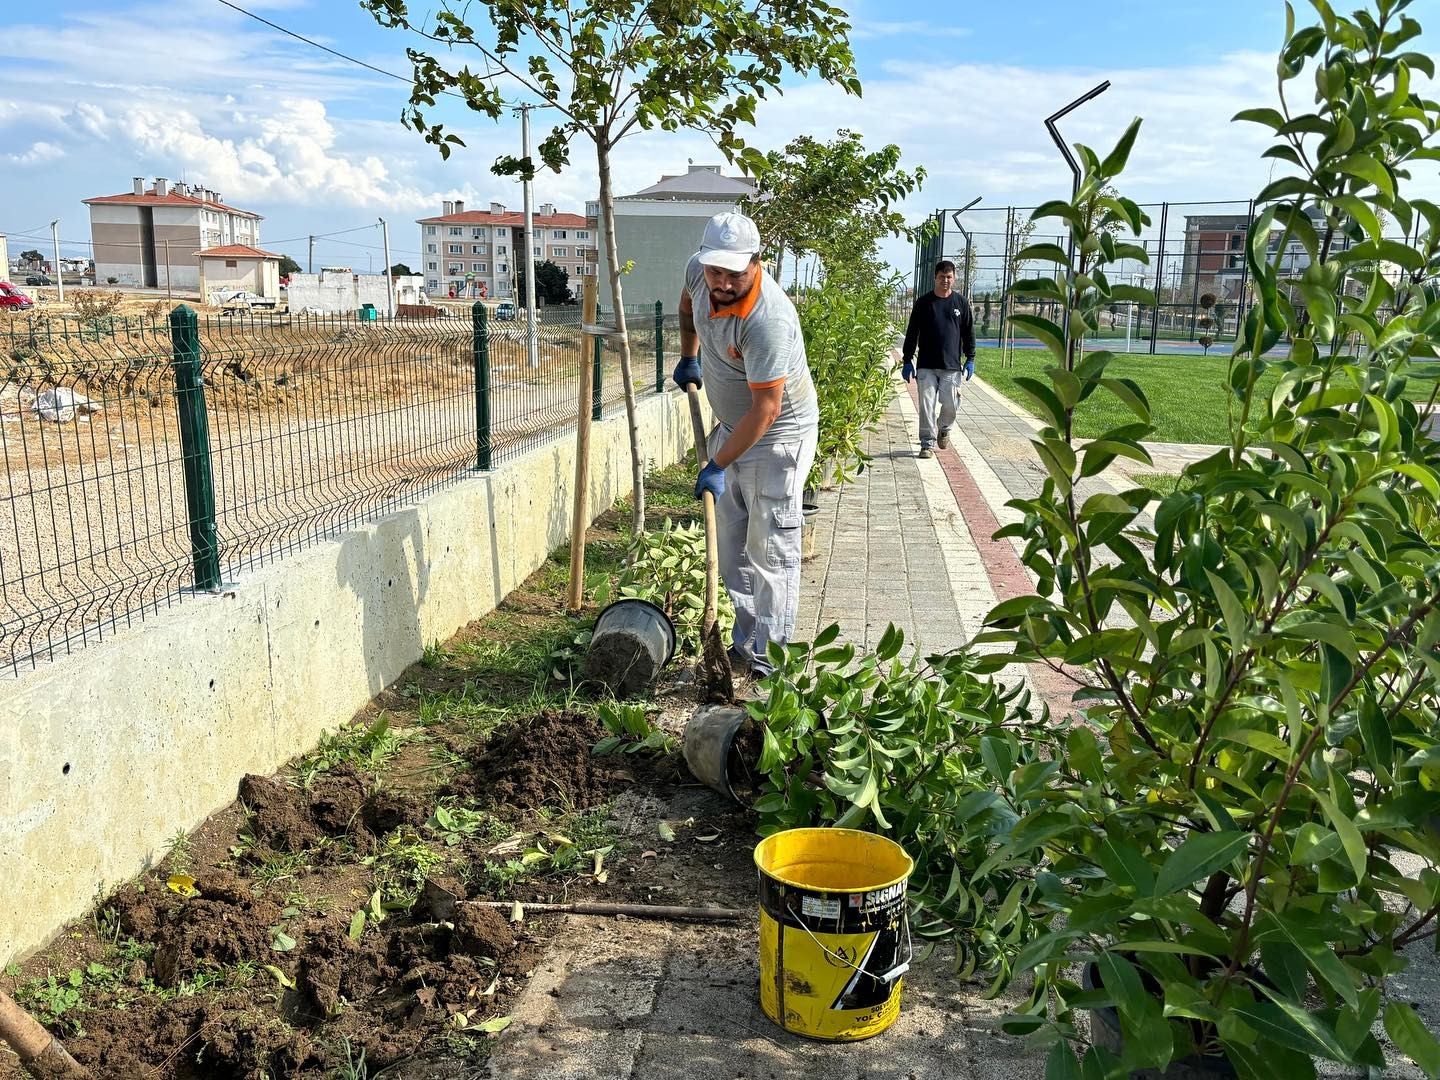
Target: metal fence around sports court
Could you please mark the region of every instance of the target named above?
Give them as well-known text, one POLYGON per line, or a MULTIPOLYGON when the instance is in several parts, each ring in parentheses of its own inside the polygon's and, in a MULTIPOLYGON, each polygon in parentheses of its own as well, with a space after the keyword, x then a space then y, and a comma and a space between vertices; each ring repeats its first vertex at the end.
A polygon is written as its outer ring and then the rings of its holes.
MULTIPOLYGON (((538 363, 529 364, 523 319, 496 323, 478 303, 467 318, 364 320, 351 316, 264 314, 199 317, 186 307, 158 316, 0 316, 0 461, 5 473, 0 505, 0 671, 15 671, 70 652, 295 550, 378 517, 477 470, 485 470, 574 430, 582 363, 595 373, 592 414, 598 418, 623 403, 618 348, 612 343, 585 350, 577 313, 553 312, 538 326, 538 363)), ((678 346, 678 316, 657 306, 627 313, 637 397, 661 391, 678 346)))
MULTIPOLYGON (((1122 303, 1103 313, 1097 337, 1113 350, 1153 353, 1200 353, 1219 343, 1232 341, 1256 297, 1245 256, 1245 236, 1258 211, 1252 200, 1218 202, 1166 202, 1141 205, 1150 220, 1137 238, 1125 236, 1145 249, 1149 261, 1123 260, 1107 271, 1112 282, 1139 285, 1153 294, 1150 304, 1122 303)), ((937 208, 927 221, 916 243, 912 285, 918 294, 929 290, 934 265, 943 258, 956 263, 959 286, 970 298, 979 337, 991 345, 1005 342, 1007 315, 1020 311, 1057 315, 1032 299, 1013 296, 1010 288, 1017 280, 1054 273, 1054 265, 1018 258, 1024 246, 1044 242, 1067 244, 1054 219, 1031 223, 1032 207, 974 207, 962 210, 937 208)), ((1280 254, 1281 230, 1276 229, 1269 239, 1269 258, 1279 257, 1282 280, 1301 278, 1310 261, 1301 243, 1292 240, 1280 254)), ((1365 281, 1358 274, 1343 286, 1354 295, 1364 294, 1365 281)), ((1354 239, 1342 232, 1332 237, 1332 244, 1349 245, 1354 239)))

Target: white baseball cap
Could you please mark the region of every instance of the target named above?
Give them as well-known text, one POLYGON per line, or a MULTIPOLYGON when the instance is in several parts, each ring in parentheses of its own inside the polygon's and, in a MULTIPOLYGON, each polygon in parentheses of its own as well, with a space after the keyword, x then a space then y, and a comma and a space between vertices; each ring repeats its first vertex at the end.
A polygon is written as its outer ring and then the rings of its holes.
POLYGON ((723 212, 712 217, 706 226, 698 258, 703 265, 715 266, 734 272, 741 272, 749 266, 753 256, 759 253, 761 246, 758 230, 750 218, 735 212, 723 212))

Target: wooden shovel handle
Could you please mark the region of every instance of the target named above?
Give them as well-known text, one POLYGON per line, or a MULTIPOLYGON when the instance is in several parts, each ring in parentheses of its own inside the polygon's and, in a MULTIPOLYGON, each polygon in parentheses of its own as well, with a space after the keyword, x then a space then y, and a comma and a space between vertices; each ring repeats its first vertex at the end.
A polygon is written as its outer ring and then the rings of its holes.
POLYGON ((58 1040, 6 994, 0 991, 0 1038, 10 1045, 28 1071, 37 1076, 64 1078, 89 1077, 88 1071, 76 1063, 58 1040))
MULTIPOLYGON (((718 577, 718 540, 716 528, 715 503, 713 494, 706 490, 702 499, 706 539, 706 587, 702 626, 702 631, 708 635, 717 618, 719 582, 718 577)), ((695 445, 695 451, 698 468, 703 470, 709 460, 707 440, 698 391, 694 384, 686 384, 686 391, 689 404, 695 445)))

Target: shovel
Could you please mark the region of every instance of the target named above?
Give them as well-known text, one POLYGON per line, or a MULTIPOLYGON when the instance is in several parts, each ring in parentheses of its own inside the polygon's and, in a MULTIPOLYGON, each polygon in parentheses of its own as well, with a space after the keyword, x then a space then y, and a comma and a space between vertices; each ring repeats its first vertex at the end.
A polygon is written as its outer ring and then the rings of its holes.
MULTIPOLYGON (((733 673, 717 622, 718 589, 719 585, 715 501, 712 492, 704 491, 703 499, 706 545, 706 574, 702 629, 702 656, 697 676, 701 704, 728 704, 734 701, 733 673)), ((698 468, 703 469, 708 461, 707 440, 698 391, 694 384, 686 384, 686 389, 692 422, 698 468)))
POLYGON ((0 1038, 14 1050, 26 1072, 39 1080, 59 1080, 88 1077, 90 1073, 75 1061, 61 1043, 5 993, 0 992, 0 1038))

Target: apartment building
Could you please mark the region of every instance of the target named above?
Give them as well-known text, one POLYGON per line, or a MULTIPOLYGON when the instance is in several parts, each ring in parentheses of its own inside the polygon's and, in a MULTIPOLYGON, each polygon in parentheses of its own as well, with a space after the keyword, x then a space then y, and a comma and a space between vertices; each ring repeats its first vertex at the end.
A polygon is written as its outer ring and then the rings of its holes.
MULTIPOLYGON (((663 175, 658 182, 630 195, 617 197, 614 204, 616 241, 621 261, 634 263, 622 286, 627 309, 636 304, 649 309, 658 299, 671 311, 681 289, 685 265, 698 248, 705 226, 713 214, 733 210, 738 202, 755 191, 757 182, 751 177, 725 175, 718 165, 689 165, 685 174, 663 175)), ((600 302, 608 309, 613 303, 607 274, 601 274, 600 302)), ((599 202, 587 203, 587 215, 597 231, 600 220, 599 202)), ((599 263, 603 244, 597 245, 596 258, 599 263)))
POLYGON ((535 262, 552 261, 568 274, 572 286, 578 293, 577 279, 596 273, 596 232, 581 215, 557 212, 553 204, 543 203, 533 217, 534 233, 527 244, 523 214, 494 201, 487 210, 466 210, 463 200, 444 201, 441 215, 418 220, 426 290, 432 297, 513 298, 518 295, 518 270, 527 248, 535 262))
POLYGON ((92 245, 97 285, 114 278, 118 284, 152 288, 173 287, 199 288, 201 280, 197 251, 231 245, 259 246, 261 215, 227 205, 219 193, 203 187, 157 177, 151 184, 143 177, 134 177, 131 192, 82 200, 90 208, 92 245))

